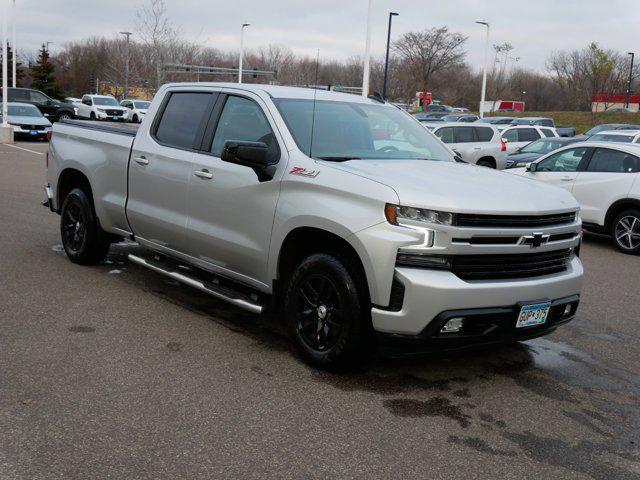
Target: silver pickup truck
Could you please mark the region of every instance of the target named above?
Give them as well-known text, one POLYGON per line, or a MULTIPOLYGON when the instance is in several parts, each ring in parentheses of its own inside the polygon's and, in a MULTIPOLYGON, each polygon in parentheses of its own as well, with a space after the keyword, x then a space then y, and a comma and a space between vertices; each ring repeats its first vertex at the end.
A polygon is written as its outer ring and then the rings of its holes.
POLYGON ((130 260, 257 314, 267 309, 283 317, 297 345, 311 364, 336 369, 362 361, 378 348, 392 353, 457 349, 474 345, 516 341, 542 336, 575 317, 584 270, 578 257, 582 230, 576 200, 565 190, 457 161, 448 149, 406 112, 381 101, 346 94, 288 87, 215 83, 164 84, 139 127, 74 120, 55 124, 48 159, 46 205, 61 216, 60 228, 64 249, 71 262, 86 265, 103 261, 111 243, 125 238, 137 241, 149 255, 129 255, 130 260))

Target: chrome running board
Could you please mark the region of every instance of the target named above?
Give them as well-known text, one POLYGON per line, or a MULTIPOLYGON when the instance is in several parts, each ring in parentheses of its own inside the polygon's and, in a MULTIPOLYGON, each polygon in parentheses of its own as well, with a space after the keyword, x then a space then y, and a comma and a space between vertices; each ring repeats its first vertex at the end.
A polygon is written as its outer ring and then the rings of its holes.
POLYGON ((175 280, 197 289, 219 299, 243 309, 256 314, 261 314, 263 310, 263 306, 254 301, 251 297, 240 292, 195 278, 188 276, 173 269, 170 265, 166 265, 159 261, 146 259, 136 255, 129 254, 128 259, 134 263, 169 277, 175 280))

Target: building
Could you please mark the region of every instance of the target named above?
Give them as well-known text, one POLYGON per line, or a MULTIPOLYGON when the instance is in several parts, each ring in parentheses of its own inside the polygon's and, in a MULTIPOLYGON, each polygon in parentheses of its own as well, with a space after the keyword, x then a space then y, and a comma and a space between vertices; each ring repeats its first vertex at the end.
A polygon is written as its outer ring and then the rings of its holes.
MULTIPOLYGON (((592 98, 592 112, 604 112, 613 109, 627 108, 627 95, 623 93, 624 94, 595 94, 592 98)), ((628 108, 636 112, 640 111, 640 94, 633 94, 629 96, 629 103, 628 108)))

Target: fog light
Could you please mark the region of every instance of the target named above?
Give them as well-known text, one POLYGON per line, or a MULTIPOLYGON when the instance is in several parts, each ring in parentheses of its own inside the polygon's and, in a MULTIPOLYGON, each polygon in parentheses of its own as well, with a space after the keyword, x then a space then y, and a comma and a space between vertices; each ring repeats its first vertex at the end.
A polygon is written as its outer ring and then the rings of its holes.
POLYGON ((563 317, 567 317, 570 316, 573 310, 573 305, 574 304, 570 303, 565 306, 563 314, 563 317))
POLYGON ((441 329, 440 333, 455 333, 460 331, 463 327, 464 317, 456 317, 449 320, 441 329))

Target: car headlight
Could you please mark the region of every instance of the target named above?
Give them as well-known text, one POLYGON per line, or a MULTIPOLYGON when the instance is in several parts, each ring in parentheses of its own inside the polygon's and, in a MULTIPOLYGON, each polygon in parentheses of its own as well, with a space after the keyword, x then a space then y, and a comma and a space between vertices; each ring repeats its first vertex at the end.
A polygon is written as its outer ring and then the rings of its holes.
POLYGON ((392 205, 388 204, 385 209, 385 213, 388 221, 393 224, 397 225, 402 224, 402 220, 409 221, 414 224, 418 223, 422 223, 444 225, 454 225, 455 215, 452 213, 433 210, 402 206, 392 205))
POLYGON ((513 166, 518 167, 525 167, 530 164, 529 163, 529 162, 518 162, 513 166))
POLYGON ((75 115, 77 116, 78 114, 78 108, 73 108, 74 114, 75 115))
POLYGON ((97 108, 97 112, 98 111, 102 113, 105 113, 106 111, 106 110, 101 108, 97 108))

